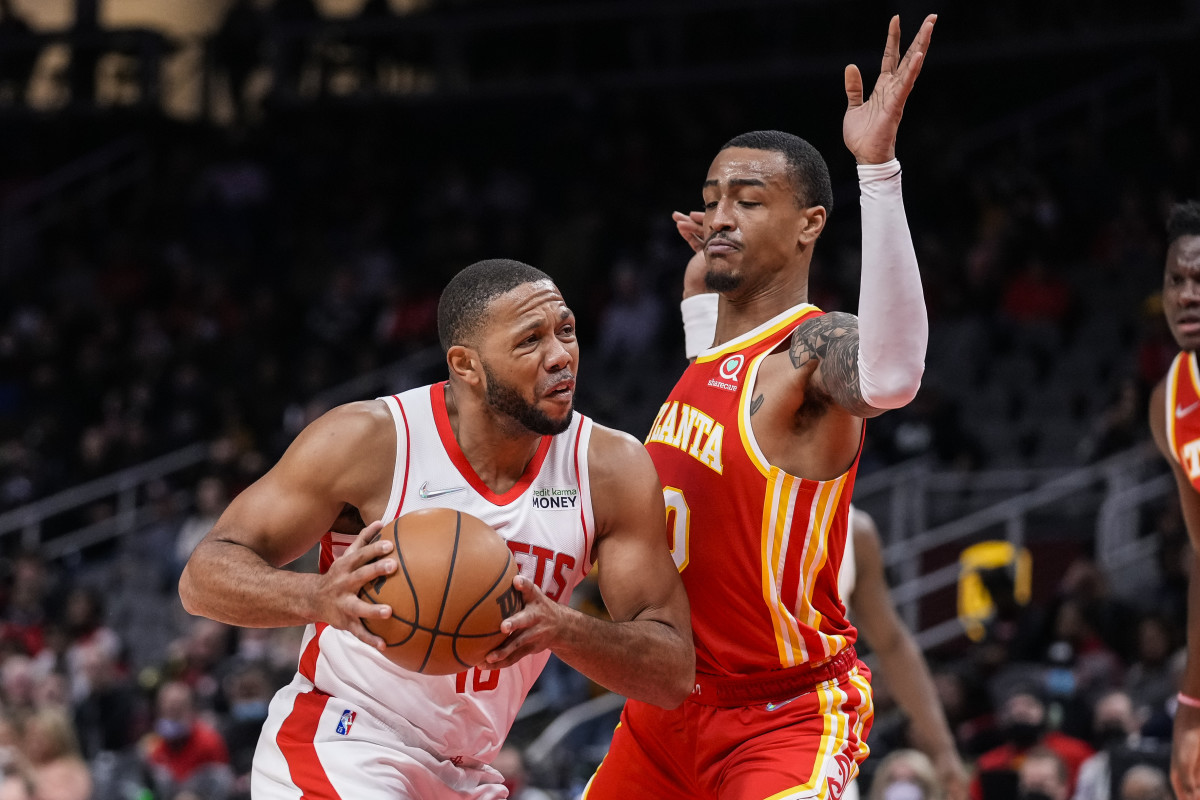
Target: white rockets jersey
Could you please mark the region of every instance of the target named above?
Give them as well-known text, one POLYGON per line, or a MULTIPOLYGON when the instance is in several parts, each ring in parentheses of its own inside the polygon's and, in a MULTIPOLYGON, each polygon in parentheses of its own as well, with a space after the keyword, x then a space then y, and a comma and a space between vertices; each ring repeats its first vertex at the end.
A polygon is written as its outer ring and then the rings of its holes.
MULTIPOLYGON (((484 520, 506 539, 520 570, 552 599, 565 605, 590 566, 594 522, 586 460, 592 421, 576 412, 566 432, 546 437, 518 483, 502 495, 496 495, 475 474, 453 435, 445 404, 445 382, 383 398, 395 420, 398 445, 392 488, 383 519, 390 520, 412 510, 433 507, 453 508, 484 520)), ((320 691, 361 708, 392 729, 403 742, 464 767, 489 763, 500 748, 521 705, 548 658, 547 651, 527 657, 514 666, 498 671, 475 668, 457 675, 427 676, 400 668, 349 633, 321 624, 307 626, 298 671, 320 691)), ((354 536, 331 533, 322 542, 321 571, 353 541, 354 536)))

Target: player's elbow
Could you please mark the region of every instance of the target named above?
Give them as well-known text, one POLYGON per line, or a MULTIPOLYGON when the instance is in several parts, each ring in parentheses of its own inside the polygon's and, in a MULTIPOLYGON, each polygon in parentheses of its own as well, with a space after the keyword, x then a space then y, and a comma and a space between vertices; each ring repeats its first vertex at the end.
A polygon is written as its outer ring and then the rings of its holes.
POLYGON ((694 672, 686 682, 677 682, 672 686, 665 688, 654 704, 668 710, 676 709, 684 703, 694 690, 694 672))
POLYGON ((678 665, 673 671, 671 681, 664 687, 662 700, 659 704, 666 709, 673 709, 679 707, 693 692, 695 685, 695 655, 694 650, 690 645, 683 656, 678 659, 678 665))
POLYGON ((917 361, 911 364, 897 364, 887 370, 878 370, 871 374, 863 373, 860 380, 860 387, 863 400, 872 407, 880 409, 895 409, 905 406, 915 398, 920 388, 924 369, 924 361, 917 361))
POLYGON ((178 589, 179 596, 184 609, 188 613, 195 616, 203 615, 201 600, 201 594, 195 583, 191 561, 185 566, 179 580, 178 589))

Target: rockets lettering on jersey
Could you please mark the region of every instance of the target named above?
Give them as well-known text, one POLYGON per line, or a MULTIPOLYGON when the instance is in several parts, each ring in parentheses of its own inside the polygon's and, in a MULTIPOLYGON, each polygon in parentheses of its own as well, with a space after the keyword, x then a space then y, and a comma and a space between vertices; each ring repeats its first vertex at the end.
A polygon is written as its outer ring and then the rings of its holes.
POLYGON ((1200 492, 1200 373, 1195 352, 1180 352, 1173 361, 1167 376, 1165 396, 1166 402, 1165 417, 1167 440, 1172 453, 1187 475, 1193 486, 1200 492))

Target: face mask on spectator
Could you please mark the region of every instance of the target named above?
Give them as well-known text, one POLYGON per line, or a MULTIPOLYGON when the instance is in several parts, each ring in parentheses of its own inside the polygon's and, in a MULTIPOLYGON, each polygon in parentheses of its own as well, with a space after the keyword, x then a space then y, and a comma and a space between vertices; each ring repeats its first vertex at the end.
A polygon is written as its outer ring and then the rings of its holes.
POLYGON ((1095 730, 1094 737, 1094 745, 1097 750, 1101 750, 1119 746, 1127 740, 1128 736, 1123 726, 1118 722, 1103 723, 1095 730))
POLYGON ((246 701, 239 701, 232 704, 231 710, 231 714, 233 718, 239 721, 245 721, 264 720, 268 715, 269 702, 263 700, 250 700, 246 701))
POLYGON ((179 741, 187 738, 190 733, 190 725, 185 722, 177 720, 165 718, 161 718, 156 722, 155 729, 157 734, 169 742, 179 741))
POLYGON ((1010 723, 1004 727, 1004 736, 1006 740, 1018 748, 1023 749, 1030 747, 1037 743, 1042 733, 1042 727, 1037 724, 1022 722, 1010 723))
POLYGON ((1018 800, 1053 800, 1052 796, 1040 790, 1034 789, 1025 790, 1020 793, 1018 800))
POLYGON ((907 780, 900 780, 887 785, 882 794, 882 800, 925 800, 924 790, 917 784, 907 780))

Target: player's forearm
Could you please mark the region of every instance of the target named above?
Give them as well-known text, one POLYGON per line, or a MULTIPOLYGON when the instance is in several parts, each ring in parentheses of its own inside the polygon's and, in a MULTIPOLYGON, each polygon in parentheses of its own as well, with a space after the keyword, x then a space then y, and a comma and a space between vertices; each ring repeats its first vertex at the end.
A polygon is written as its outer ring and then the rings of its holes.
POLYGON ((948 757, 959 758, 954 740, 940 704, 932 677, 921 653, 911 636, 900 634, 891 646, 877 652, 881 672, 897 703, 909 718, 913 744, 935 760, 948 757))
POLYGON ((1187 634, 1187 655, 1185 671, 1179 689, 1190 697, 1200 699, 1200 649, 1200 613, 1200 555, 1193 555, 1193 562, 1188 587, 1187 634))
POLYGON ((179 592, 185 609, 190 613, 233 625, 252 628, 285 627, 306 624, 317 620, 314 602, 319 576, 309 573, 298 573, 273 567, 247 547, 227 541, 205 540, 194 551, 180 579, 179 592))
POLYGON ((666 708, 674 708, 684 701, 694 686, 695 670, 694 648, 690 639, 668 623, 650 619, 638 619, 622 622, 611 622, 572 610, 567 624, 562 626, 552 649, 562 660, 595 682, 618 694, 666 708))
POLYGON ((862 237, 862 266, 858 316, 859 338, 858 368, 861 397, 871 406, 879 409, 898 408, 912 400, 920 386, 928 340, 928 321, 918 264, 904 209, 899 162, 893 159, 885 164, 859 164, 862 237))

